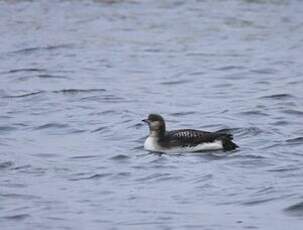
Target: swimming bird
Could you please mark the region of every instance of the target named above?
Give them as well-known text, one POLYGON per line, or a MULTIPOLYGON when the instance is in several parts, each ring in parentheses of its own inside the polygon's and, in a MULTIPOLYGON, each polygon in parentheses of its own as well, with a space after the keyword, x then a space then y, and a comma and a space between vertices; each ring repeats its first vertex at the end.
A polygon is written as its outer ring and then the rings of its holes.
POLYGON ((233 142, 232 143, 233 138, 232 134, 225 133, 221 131, 211 132, 197 130, 191 129, 182 129, 170 131, 166 131, 166 126, 163 117, 158 114, 150 114, 147 119, 141 120, 149 125, 149 135, 145 141, 144 146, 145 149, 151 151, 168 153, 177 152, 198 152, 210 150, 233 150, 239 147, 233 142))

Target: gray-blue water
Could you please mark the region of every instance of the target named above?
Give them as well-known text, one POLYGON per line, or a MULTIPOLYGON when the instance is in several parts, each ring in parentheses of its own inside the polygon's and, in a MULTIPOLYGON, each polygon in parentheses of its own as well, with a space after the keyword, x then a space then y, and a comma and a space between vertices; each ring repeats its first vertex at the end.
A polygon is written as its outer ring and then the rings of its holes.
POLYGON ((0 229, 6 229, 166 229, 265 229, 269 230, 302 229, 303 223, 303 31, 303 5, 301 1, 283 0, 204 0, 171 0, 155 1, 151 0, 39 1, 8 1, 0 1, 0 229), (173 155, 160 155, 148 153, 142 146, 149 129, 140 122, 151 112, 159 113, 166 117, 168 129, 192 128, 212 131, 225 128, 232 132, 240 149, 232 154, 216 153, 173 155))

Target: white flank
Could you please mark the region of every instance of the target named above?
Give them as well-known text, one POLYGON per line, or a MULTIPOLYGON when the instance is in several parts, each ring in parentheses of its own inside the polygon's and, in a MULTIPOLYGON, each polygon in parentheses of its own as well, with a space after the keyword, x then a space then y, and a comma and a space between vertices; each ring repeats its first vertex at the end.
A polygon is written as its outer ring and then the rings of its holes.
POLYGON ((144 144, 144 148, 147 150, 151 151, 155 151, 167 153, 177 153, 194 152, 201 151, 218 150, 223 149, 223 145, 221 140, 217 140, 213 142, 206 143, 202 143, 196 146, 192 147, 181 147, 167 148, 163 148, 157 144, 157 138, 149 136, 146 140, 144 144))
POLYGON ((161 147, 157 144, 157 141, 158 139, 154 137, 150 136, 145 140, 144 147, 145 149, 151 151, 160 151, 161 147))

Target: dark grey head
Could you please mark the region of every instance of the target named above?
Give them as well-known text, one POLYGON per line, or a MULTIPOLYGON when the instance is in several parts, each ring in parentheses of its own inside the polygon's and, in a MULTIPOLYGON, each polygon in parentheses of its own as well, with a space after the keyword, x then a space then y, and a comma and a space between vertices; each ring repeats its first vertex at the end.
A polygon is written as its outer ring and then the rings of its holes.
POLYGON ((149 127, 151 135, 156 135, 160 136, 165 134, 165 130, 166 130, 165 126, 165 122, 161 115, 155 114, 150 114, 147 119, 141 120, 145 122, 149 125, 149 127))

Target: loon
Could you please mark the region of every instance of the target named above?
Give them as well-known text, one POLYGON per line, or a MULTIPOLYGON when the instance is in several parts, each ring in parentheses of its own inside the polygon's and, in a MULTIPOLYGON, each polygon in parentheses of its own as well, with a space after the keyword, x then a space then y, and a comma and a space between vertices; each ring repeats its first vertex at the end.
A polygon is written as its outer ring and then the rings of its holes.
POLYGON ((197 130, 191 129, 182 129, 170 131, 166 131, 165 122, 161 115, 155 114, 150 114, 147 119, 141 121, 148 123, 150 132, 149 135, 145 141, 144 146, 146 150, 157 152, 171 153, 176 152, 182 153, 187 152, 198 152, 210 150, 222 150, 227 151, 236 149, 239 146, 232 142, 233 138, 232 134, 225 133, 221 131, 211 132, 197 130))

